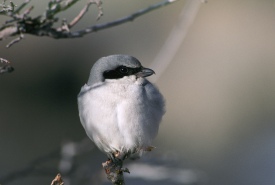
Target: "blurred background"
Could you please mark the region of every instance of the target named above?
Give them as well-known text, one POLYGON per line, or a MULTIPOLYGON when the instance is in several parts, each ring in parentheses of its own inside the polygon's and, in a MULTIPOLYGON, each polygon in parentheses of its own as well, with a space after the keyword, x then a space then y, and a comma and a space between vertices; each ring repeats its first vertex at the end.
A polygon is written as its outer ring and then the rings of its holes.
MULTIPOLYGON (((158 136, 154 143, 157 149, 137 161, 128 161, 125 165, 131 171, 131 175, 125 175, 126 184, 181 184, 236 185, 275 185, 275 179, 275 63, 275 2, 271 0, 209 0, 208 3, 199 3, 183 41, 177 46, 175 54, 155 83, 166 98, 167 111, 162 122, 158 136)), ((180 15, 188 0, 181 0, 171 5, 154 11, 128 23, 87 35, 83 38, 55 40, 50 38, 26 35, 22 41, 6 50, 5 45, 10 42, 10 38, 0 42, 0 57, 10 60, 15 69, 13 73, 0 75, 0 184, 7 185, 38 184, 50 184, 57 173, 61 171, 66 184, 110 184, 106 179, 100 163, 106 160, 106 156, 95 148, 92 142, 88 140, 79 120, 76 99, 81 87, 86 83, 92 65, 100 57, 112 54, 128 54, 137 57, 144 66, 150 67, 155 60, 172 31, 181 21, 180 15)), ((125 16, 160 1, 156 0, 125 1, 121 0, 103 0, 104 16, 96 23, 97 7, 92 5, 86 16, 74 29, 78 29, 98 23, 104 23, 125 16)), ((68 11, 61 13, 58 17, 72 19, 87 2, 81 1, 68 11)), ((48 1, 32 1, 29 5, 34 5, 33 16, 41 14, 45 9, 48 1)), ((0 16, 0 22, 4 22, 7 18, 0 16)), ((15 4, 23 1, 17 0, 15 4)))

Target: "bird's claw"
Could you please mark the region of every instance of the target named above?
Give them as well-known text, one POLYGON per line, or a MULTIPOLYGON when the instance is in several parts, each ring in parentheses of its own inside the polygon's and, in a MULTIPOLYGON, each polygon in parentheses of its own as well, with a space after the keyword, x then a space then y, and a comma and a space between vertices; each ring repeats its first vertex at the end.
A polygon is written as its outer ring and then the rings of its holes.
POLYGON ((116 161, 116 159, 114 155, 112 154, 114 153, 109 153, 108 155, 107 153, 108 160, 112 161, 116 161))
POLYGON ((121 152, 117 151, 113 153, 110 153, 107 155, 109 160, 110 160, 114 162, 122 161, 126 159, 127 157, 128 159, 128 154, 126 153, 121 152))

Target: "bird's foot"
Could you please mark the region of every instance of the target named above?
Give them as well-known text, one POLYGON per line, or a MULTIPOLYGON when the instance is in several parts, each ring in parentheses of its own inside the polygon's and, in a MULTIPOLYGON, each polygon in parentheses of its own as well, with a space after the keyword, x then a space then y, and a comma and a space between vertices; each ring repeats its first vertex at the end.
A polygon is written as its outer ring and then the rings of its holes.
POLYGON ((113 154, 116 159, 123 160, 127 159, 130 155, 130 152, 121 152, 117 151, 113 153, 113 154))
POLYGON ((111 153, 107 154, 109 160, 110 160, 114 162, 119 162, 117 161, 121 160, 118 155, 116 151, 115 153, 111 153))

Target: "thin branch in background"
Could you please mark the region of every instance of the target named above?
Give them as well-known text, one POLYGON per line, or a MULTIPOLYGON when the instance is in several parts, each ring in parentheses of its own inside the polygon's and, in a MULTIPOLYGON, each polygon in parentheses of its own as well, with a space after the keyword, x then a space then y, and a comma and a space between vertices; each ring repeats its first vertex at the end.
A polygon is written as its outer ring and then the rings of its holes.
MULTIPOLYGON (((56 28, 52 26, 58 21, 58 17, 55 17, 57 14, 68 9, 73 5, 79 0, 65 0, 63 1, 51 1, 48 3, 48 7, 45 13, 34 18, 29 16, 29 14, 33 7, 31 7, 21 15, 20 11, 30 2, 28 1, 23 2, 16 10, 9 12, 5 12, 5 16, 6 15, 12 18, 12 19, 6 22, 0 29, 0 40, 12 36, 16 35, 29 34, 39 36, 46 36, 57 39, 71 38, 75 38, 82 37, 87 34, 101 30, 109 28, 132 21, 137 18, 141 16, 157 9, 171 4, 180 0, 166 0, 150 6, 146 8, 139 10, 132 14, 113 21, 101 24, 96 24, 77 31, 71 32, 70 29, 84 16, 88 9, 91 4, 96 4, 98 8, 98 13, 97 20, 103 15, 102 6, 101 7, 102 2, 99 0, 90 0, 86 5, 74 19, 68 24, 64 24, 67 21, 63 21, 63 26, 56 28)), ((12 46, 15 42, 11 42, 8 46, 12 46)), ((20 35, 19 38, 23 38, 20 35)), ((17 39, 18 41, 22 39, 17 39)))
POLYGON ((121 24, 132 21, 137 18, 152 11, 157 9, 171 4, 180 0, 165 0, 165 1, 152 5, 146 8, 140 10, 132 14, 116 20, 106 23, 94 25, 86 28, 87 29, 76 31, 74 32, 67 36, 70 38, 81 37, 89 33, 99 31, 108 28, 120 25, 121 24))
MULTIPOLYGON (((97 20, 103 15, 102 6, 101 0, 89 0, 88 2, 74 19, 68 24, 66 19, 63 19, 61 27, 55 28, 52 26, 59 20, 55 16, 59 13, 68 9, 80 0, 62 0, 64 1, 54 0, 49 2, 45 13, 34 18, 29 15, 32 10, 33 10, 34 6, 31 6, 24 11, 24 12, 20 14, 21 11, 29 4, 30 0, 25 0, 21 5, 17 6, 12 2, 8 5, 5 4, 5 0, 0 6, 0 15, 5 15, 10 17, 11 19, 6 21, 0 28, 0 41, 9 37, 18 35, 18 37, 9 42, 6 46, 8 48, 19 42, 24 38, 24 34, 29 34, 39 36, 46 36, 51 37, 56 39, 67 38, 75 38, 82 37, 87 34, 101 30, 109 28, 128 22, 132 21, 137 18, 152 11, 157 9, 171 4, 180 0, 166 0, 150 6, 146 8, 140 10, 132 14, 116 20, 106 23, 93 25, 79 31, 71 32, 71 28, 77 24, 84 16, 89 9, 90 5, 94 4, 98 7, 98 11, 97 20)), ((0 74, 8 72, 12 72, 14 69, 10 66, 0 67, 0 74)))
POLYGON ((158 79, 173 60, 181 45, 188 32, 189 29, 194 21, 195 18, 200 7, 201 3, 205 3, 208 1, 204 0, 186 0, 186 4, 183 8, 178 20, 176 22, 174 27, 170 33, 162 47, 153 61, 150 67, 151 68, 152 68, 157 72, 156 75, 152 76, 150 80, 155 83, 158 79))

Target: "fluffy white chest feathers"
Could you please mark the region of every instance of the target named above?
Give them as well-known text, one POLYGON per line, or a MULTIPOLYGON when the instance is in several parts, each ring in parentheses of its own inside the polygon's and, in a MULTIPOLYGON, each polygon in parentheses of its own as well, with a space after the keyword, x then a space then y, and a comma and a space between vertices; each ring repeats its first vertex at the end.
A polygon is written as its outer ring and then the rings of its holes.
POLYGON ((164 113, 164 101, 162 96, 156 87, 144 78, 137 78, 134 76, 127 76, 120 79, 108 80, 102 83, 98 83, 93 86, 84 85, 82 88, 78 98, 78 102, 81 122, 86 131, 87 134, 102 151, 106 153, 121 152, 128 152, 133 153, 141 151, 151 145, 152 140, 156 137, 161 119, 164 113))
POLYGON ((87 134, 96 145, 112 159, 117 153, 134 158, 141 154, 146 149, 151 147, 152 140, 156 137, 159 127, 160 122, 164 113, 164 100, 158 89, 145 78, 155 73, 153 70, 142 66, 140 62, 134 57, 126 55, 111 55, 100 59, 94 64, 91 70, 88 83, 83 86, 78 96, 78 104, 80 120, 87 134))

